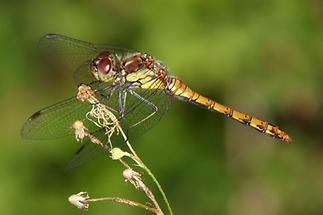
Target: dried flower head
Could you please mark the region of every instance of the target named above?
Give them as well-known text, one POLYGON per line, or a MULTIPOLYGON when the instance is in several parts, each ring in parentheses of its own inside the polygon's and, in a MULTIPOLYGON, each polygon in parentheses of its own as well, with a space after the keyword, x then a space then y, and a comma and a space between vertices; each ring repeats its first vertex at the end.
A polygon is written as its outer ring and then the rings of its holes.
POLYGON ((83 210, 87 210, 89 206, 88 200, 91 198, 89 197, 87 192, 79 192, 79 193, 71 195, 68 199, 69 202, 74 205, 78 208, 83 210))
POLYGON ((123 176, 125 179, 125 181, 129 181, 131 183, 138 189, 140 186, 141 188, 142 183, 141 174, 133 170, 133 169, 128 168, 123 171, 123 176))
POLYGON ((75 130, 75 137, 77 141, 82 140, 86 136, 87 132, 87 131, 82 121, 78 120, 74 122, 71 127, 75 130))

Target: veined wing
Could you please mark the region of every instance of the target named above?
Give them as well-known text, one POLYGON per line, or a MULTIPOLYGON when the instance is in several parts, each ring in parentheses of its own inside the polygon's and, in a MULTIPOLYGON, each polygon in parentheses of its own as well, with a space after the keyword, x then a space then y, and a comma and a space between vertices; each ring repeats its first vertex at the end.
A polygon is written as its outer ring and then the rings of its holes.
MULTIPOLYGON (((155 126, 160 120, 167 111, 171 102, 171 96, 167 95, 161 86, 160 88, 154 89, 142 89, 140 88, 133 90, 143 99, 141 100, 133 96, 127 96, 126 107, 126 112, 125 117, 120 119, 121 126, 127 129, 127 132, 130 139, 134 138, 141 135, 151 128, 155 126), (157 111, 154 113, 153 107, 157 108, 157 111)), ((150 84, 155 87, 155 83, 150 84)), ((161 83, 158 84, 161 85, 163 84, 161 83)))
POLYGON ((29 139, 44 139, 57 138, 72 134, 75 132, 71 129, 71 125, 77 120, 83 120, 85 117, 87 112, 91 110, 91 104, 83 103, 79 101, 74 97, 60 102, 36 112, 32 116, 27 119, 22 128, 21 133, 22 137, 29 139))
MULTIPOLYGON (((86 114, 91 110, 92 106, 87 102, 80 102, 74 97, 73 97, 41 110, 32 115, 25 123, 21 131, 22 137, 29 139, 46 139, 62 137, 68 135, 73 135, 74 131, 69 127, 77 120, 82 120, 91 133, 98 138, 104 143, 108 141, 104 128, 99 128, 90 121, 86 119, 86 114)), ((159 109, 153 116, 133 127, 132 126, 149 115, 153 111, 150 106, 135 97, 128 95, 126 103, 126 112, 122 118, 118 113, 114 113, 119 118, 122 129, 127 133, 129 139, 132 141, 139 136, 158 123, 161 118, 168 108, 170 101, 170 97, 165 94, 163 90, 159 89, 146 89, 148 90, 137 89, 136 91, 141 97, 155 105, 159 109)), ((83 163, 100 154, 103 150, 92 143, 86 138, 83 145, 81 147, 72 158, 67 167, 68 169, 78 166, 83 163)), ((109 93, 109 89, 104 91, 96 90, 100 93, 95 96, 104 104, 118 111, 118 97, 116 91, 110 99, 106 99, 109 93)), ((123 147, 124 145, 124 139, 119 135, 113 135, 112 142, 114 146, 123 147)), ((96 83, 98 89, 104 89, 108 87, 110 83, 96 83)))
MULTIPOLYGON (((91 133, 98 129, 93 123, 86 119, 86 115, 92 108, 91 104, 87 102, 81 102, 74 96, 73 98, 67 99, 45 108, 38 111, 31 116, 27 120, 24 124, 22 128, 21 133, 22 137, 29 139, 50 139, 62 137, 68 135, 73 134, 74 131, 71 129, 71 125, 77 120, 82 120, 91 133)), ((109 94, 107 93, 112 89, 108 87, 112 84, 109 82, 95 82, 89 86, 105 89, 105 93, 109 94)))
MULTIPOLYGON (((72 157, 67 164, 66 169, 67 170, 77 167, 90 160, 98 156, 103 155, 107 155, 107 153, 104 148, 103 148, 99 145, 92 143, 87 137, 83 142, 83 143, 75 153, 72 157)), ((105 131, 104 129, 99 129, 91 134, 93 135, 103 143, 107 143, 105 131)))
POLYGON ((46 34, 41 38, 39 42, 39 46, 41 49, 46 48, 44 49, 50 48, 50 49, 58 51, 63 54, 84 54, 86 55, 96 53, 102 51, 108 51, 112 53, 115 53, 122 56, 123 55, 129 52, 137 52, 134 50, 127 49, 116 47, 111 46, 104 44, 98 44, 87 42, 62 35, 58 34, 46 34))
POLYGON ((74 71, 74 79, 77 84, 84 83, 90 83, 96 79, 90 74, 89 67, 90 62, 94 59, 97 54, 103 51, 107 51, 113 54, 116 59, 122 59, 128 55, 137 51, 132 50, 113 47, 107 45, 101 44, 96 44, 75 39, 65 36, 57 34, 48 34, 39 40, 39 49, 42 57, 44 57, 45 61, 52 65, 62 64, 62 68, 67 71, 74 71))
MULTIPOLYGON (((72 98, 65 100, 36 112, 30 117, 28 119, 23 126, 21 133, 24 138, 31 139, 45 139, 62 137, 74 133, 70 127, 76 120, 82 120, 86 122, 86 114, 91 110, 92 106, 87 102, 78 101, 74 96, 72 98)), ((114 113, 120 120, 124 130, 130 130, 131 126, 135 124, 153 112, 152 108, 144 102, 133 96, 128 94, 126 104, 126 113, 122 117, 118 112, 114 113)), ((167 109, 169 101, 169 97, 165 94, 163 90, 155 89, 149 89, 145 90, 137 89, 136 92, 143 98, 156 106, 158 110, 153 116, 133 128, 146 127, 146 128, 140 130, 146 130, 158 121, 167 109)), ((92 84, 96 87, 96 96, 100 102, 113 109, 118 111, 118 93, 114 92, 112 96, 108 98, 112 88, 108 88, 112 83, 104 82, 100 82, 92 84)), ((90 128, 90 132, 96 131, 97 129, 92 122, 85 126, 90 128)))

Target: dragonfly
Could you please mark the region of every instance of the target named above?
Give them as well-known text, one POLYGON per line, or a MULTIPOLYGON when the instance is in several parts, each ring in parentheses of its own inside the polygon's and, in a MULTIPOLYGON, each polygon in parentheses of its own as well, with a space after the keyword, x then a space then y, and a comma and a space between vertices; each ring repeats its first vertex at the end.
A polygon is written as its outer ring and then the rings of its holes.
MULTIPOLYGON (((278 126, 255 117, 230 108, 202 95, 171 74, 165 65, 147 53, 139 51, 112 47, 105 45, 91 43, 56 34, 47 34, 39 42, 40 50, 50 57, 58 55, 63 58, 72 56, 72 61, 67 60, 73 72, 73 76, 77 85, 85 84, 93 89, 96 97, 99 101, 114 110, 119 122, 130 138, 135 137, 142 134, 155 125, 167 111, 172 99, 175 98, 207 109, 211 111, 222 113, 227 117, 233 119, 262 133, 288 143, 292 142, 290 136, 278 126)), ((28 118, 22 128, 21 133, 24 138, 31 139, 44 139, 61 137, 73 133, 69 126, 78 119, 84 119, 91 108, 90 104, 79 102, 75 96, 36 112, 28 118)), ((104 130, 88 122, 87 126, 92 133, 104 139, 104 130)), ((77 155, 85 154, 90 145, 85 143, 77 153, 77 155)))

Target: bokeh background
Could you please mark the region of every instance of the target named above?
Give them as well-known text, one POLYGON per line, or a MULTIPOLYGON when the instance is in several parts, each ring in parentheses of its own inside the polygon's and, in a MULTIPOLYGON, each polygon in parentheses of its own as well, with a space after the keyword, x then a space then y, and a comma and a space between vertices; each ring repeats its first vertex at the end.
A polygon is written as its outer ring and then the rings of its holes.
MULTIPOLYGON (((0 214, 84 214, 66 201, 69 194, 87 190, 92 197, 117 196, 145 202, 145 196, 123 181, 121 165, 106 158, 98 158, 70 171, 65 171, 64 167, 79 145, 72 137, 60 140, 38 141, 21 140, 19 129, 28 116, 39 109, 75 94, 76 88, 72 80, 72 71, 59 71, 52 73, 38 67, 39 63, 35 56, 35 48, 40 37, 46 33, 59 33, 83 40, 146 51, 160 60, 169 67, 171 73, 179 77, 200 92, 222 103, 278 124, 292 136, 294 144, 290 145, 281 143, 220 115, 180 101, 174 101, 168 113, 159 124, 134 143, 137 151, 159 179, 168 196, 175 214, 323 214, 323 96, 323 3, 319 0, 269 0, 265 1, 247 0, 240 1, 228 0, 209 1, 185 0, 146 1, 142 0, 49 1, 33 0, 28 1, 2 0, 0 4, 0 97, 0 134, 0 214)), ((148 214, 144 210, 110 202, 92 204, 87 214, 148 214)))

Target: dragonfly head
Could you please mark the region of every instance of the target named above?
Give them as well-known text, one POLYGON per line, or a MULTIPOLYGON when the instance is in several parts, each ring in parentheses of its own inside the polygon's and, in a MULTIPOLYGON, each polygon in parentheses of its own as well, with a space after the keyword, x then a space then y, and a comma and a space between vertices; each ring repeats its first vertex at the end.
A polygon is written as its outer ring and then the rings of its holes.
POLYGON ((110 80, 113 75, 113 68, 112 64, 113 62, 113 58, 111 53, 105 51, 100 53, 92 60, 91 65, 91 72, 92 74, 97 80, 102 81, 106 81, 110 80))

